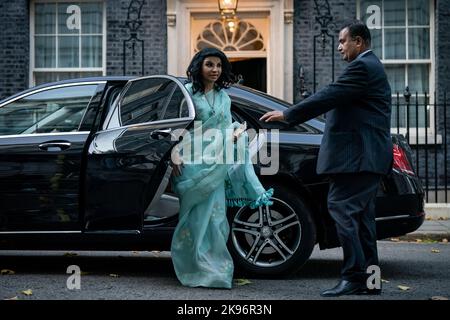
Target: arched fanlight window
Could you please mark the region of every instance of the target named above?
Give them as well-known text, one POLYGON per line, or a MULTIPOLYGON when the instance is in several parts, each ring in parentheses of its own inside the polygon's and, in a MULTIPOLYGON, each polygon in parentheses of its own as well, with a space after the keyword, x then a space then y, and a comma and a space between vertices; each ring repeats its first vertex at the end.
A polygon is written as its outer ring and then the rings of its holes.
POLYGON ((208 24, 198 36, 196 40, 195 52, 207 47, 214 47, 224 51, 266 51, 263 38, 259 31, 250 23, 241 20, 237 22, 237 28, 236 26, 232 32, 229 27, 228 29, 225 21, 218 20, 208 24))

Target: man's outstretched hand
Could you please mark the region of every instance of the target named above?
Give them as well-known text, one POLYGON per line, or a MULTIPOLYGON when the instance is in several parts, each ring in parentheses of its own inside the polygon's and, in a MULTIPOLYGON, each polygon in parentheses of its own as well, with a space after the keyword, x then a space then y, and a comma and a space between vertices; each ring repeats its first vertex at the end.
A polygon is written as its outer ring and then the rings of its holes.
POLYGON ((278 111, 271 111, 266 113, 258 120, 267 122, 276 121, 281 121, 285 120, 283 113, 284 112, 278 111))

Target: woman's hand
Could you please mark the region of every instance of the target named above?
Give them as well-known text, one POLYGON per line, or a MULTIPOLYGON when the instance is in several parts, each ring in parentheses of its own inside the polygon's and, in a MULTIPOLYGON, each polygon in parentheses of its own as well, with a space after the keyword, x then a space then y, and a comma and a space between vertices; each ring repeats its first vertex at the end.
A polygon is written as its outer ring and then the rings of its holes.
POLYGON ((242 134, 247 128, 247 125, 245 121, 238 127, 236 128, 235 129, 233 133, 233 140, 235 144, 239 138, 242 134))

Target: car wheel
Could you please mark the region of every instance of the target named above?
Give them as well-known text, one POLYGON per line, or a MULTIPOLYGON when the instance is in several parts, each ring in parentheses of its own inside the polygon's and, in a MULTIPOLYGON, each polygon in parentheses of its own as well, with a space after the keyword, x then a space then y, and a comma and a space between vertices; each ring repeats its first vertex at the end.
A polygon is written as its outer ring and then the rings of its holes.
POLYGON ((233 211, 230 216, 230 229, 229 250, 235 262, 236 269, 255 276, 285 276, 298 271, 310 256, 315 244, 316 230, 312 215, 310 210, 302 198, 288 188, 280 186, 274 186, 275 193, 272 199, 274 205, 251 209, 247 206, 233 211))

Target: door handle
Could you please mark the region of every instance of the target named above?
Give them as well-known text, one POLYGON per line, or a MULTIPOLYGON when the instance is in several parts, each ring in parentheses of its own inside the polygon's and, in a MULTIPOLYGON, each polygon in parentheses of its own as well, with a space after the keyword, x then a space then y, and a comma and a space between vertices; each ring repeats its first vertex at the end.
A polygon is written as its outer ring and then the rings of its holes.
POLYGON ((151 138, 154 139, 158 140, 162 138, 160 137, 164 138, 171 135, 171 133, 172 129, 159 129, 152 131, 150 134, 151 138))
POLYGON ((39 149, 47 151, 62 151, 67 149, 70 148, 71 144, 70 142, 66 141, 60 141, 58 142, 49 142, 43 143, 38 146, 39 148, 39 149))

